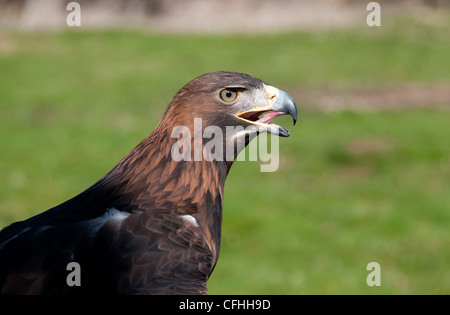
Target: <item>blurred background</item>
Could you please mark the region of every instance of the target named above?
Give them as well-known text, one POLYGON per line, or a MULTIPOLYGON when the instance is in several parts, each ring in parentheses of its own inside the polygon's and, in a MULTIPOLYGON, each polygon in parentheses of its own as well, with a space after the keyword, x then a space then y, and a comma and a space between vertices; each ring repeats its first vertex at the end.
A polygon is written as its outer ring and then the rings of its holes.
POLYGON ((313 1, 275 0, 116 0, 78 1, 81 9, 81 27, 69 27, 66 22, 68 1, 46 0, 0 0, 0 227, 39 213, 72 197, 88 187, 108 171, 130 150, 153 130, 176 91, 194 77, 210 71, 225 70, 248 73, 290 93, 299 105, 299 121, 294 128, 285 116, 276 120, 291 131, 291 137, 280 139, 280 167, 275 173, 260 173, 260 162, 236 161, 225 185, 223 233, 220 258, 208 285, 211 294, 450 294, 450 0, 377 1, 381 7, 381 26, 369 27, 366 22, 368 1, 344 0, 313 1), (368 262, 379 262, 381 269, 381 287, 369 287, 366 282, 368 262))

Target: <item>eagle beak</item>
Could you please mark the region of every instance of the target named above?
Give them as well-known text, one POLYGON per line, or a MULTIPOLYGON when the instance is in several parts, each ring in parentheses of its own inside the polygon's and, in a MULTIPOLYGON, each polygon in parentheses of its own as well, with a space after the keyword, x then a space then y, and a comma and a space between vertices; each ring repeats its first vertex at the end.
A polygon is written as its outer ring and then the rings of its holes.
POLYGON ((252 124, 260 126, 262 130, 260 131, 266 131, 273 134, 284 137, 289 137, 290 134, 288 130, 278 125, 270 122, 272 119, 278 116, 289 114, 292 117, 294 126, 297 120, 297 107, 292 97, 287 93, 272 86, 266 85, 264 88, 267 100, 267 105, 261 106, 254 106, 249 110, 238 114, 237 117, 238 118, 252 124))

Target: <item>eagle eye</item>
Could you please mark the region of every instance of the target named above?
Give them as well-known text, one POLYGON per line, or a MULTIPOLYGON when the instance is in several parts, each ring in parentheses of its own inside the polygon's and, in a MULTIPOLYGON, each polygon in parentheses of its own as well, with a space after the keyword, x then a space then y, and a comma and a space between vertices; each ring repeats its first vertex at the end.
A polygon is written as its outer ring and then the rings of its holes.
POLYGON ((239 95, 239 91, 237 89, 233 88, 225 88, 219 92, 219 97, 223 102, 227 103, 231 103, 237 99, 239 95))

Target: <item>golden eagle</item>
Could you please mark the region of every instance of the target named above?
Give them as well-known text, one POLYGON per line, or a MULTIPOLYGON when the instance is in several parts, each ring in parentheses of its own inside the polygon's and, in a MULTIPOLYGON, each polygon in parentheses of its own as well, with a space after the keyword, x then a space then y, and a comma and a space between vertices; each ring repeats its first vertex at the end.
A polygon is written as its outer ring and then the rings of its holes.
POLYGON ((5 294, 207 294, 207 281, 218 259, 221 237, 223 189, 226 177, 239 151, 258 133, 267 132, 281 136, 290 136, 287 130, 269 121, 276 116, 288 114, 296 121, 297 109, 293 100, 288 94, 246 74, 231 72, 211 72, 195 78, 178 91, 154 131, 125 156, 116 166, 88 189, 68 201, 26 220, 12 224, 0 232, 0 293, 5 294), (206 150, 195 151, 197 145, 204 149, 206 139, 197 136, 211 126, 221 129, 223 148, 219 144, 208 154, 214 154, 214 158, 208 158, 206 150), (80 269, 80 282, 74 285, 68 282, 68 267, 75 262, 80 269), (177 146, 186 134, 174 132, 184 125, 191 132, 188 140, 177 146), (194 131, 194 120, 201 118, 201 130, 194 131), (231 156, 225 151, 231 147, 233 151, 231 156), (175 160, 175 152, 184 158, 175 160))

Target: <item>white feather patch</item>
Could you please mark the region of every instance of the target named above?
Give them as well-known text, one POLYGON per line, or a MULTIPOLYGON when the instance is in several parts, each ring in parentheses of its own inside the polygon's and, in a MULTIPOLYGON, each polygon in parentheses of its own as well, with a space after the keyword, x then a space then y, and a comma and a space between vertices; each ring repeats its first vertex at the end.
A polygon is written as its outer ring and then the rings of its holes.
POLYGON ((129 213, 120 211, 115 208, 107 208, 107 211, 101 216, 89 221, 90 227, 90 232, 94 234, 95 234, 108 222, 112 221, 117 224, 118 224, 125 219, 131 214, 129 213))
POLYGON ((180 217, 182 220, 188 227, 193 226, 198 227, 198 224, 196 220, 193 216, 189 215, 181 215, 180 217))

